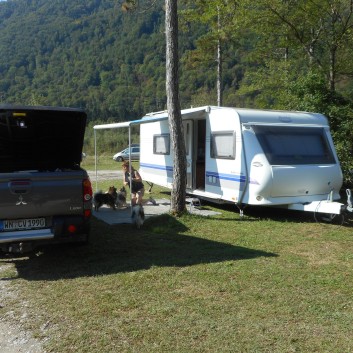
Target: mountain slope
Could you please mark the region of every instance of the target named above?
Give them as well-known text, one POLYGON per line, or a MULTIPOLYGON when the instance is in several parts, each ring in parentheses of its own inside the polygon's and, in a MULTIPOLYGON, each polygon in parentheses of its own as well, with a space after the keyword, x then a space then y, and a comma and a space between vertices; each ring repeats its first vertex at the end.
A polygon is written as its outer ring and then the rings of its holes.
POLYGON ((159 107, 165 105, 164 72, 164 42, 162 10, 156 7, 155 12, 142 14, 137 13, 123 14, 114 0, 16 0, 0 4, 0 93, 1 101, 10 103, 41 104, 72 106, 80 106, 86 109, 92 118, 106 119, 112 116, 125 119, 159 107))

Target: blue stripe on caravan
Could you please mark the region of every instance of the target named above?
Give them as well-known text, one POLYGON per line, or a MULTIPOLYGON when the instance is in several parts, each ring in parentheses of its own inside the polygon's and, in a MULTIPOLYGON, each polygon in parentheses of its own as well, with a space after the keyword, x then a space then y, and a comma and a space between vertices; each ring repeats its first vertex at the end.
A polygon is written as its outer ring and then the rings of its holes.
POLYGON ((169 171, 173 171, 173 167, 170 166, 158 165, 144 163, 140 163, 140 167, 142 167, 154 169, 169 171))
MULTIPOLYGON (((213 177, 224 180, 228 180, 237 182, 242 183, 246 182, 246 177, 243 175, 237 174, 239 175, 230 174, 226 174, 208 171, 206 171, 206 178, 209 177, 213 177)), ((257 181, 251 178, 250 177, 249 183, 252 184, 259 184, 257 181)))
MULTIPOLYGON (((239 175, 229 174, 219 173, 210 171, 206 171, 206 178, 210 177, 214 177, 220 180, 227 180, 242 183, 246 182, 246 177, 243 175, 237 174, 239 175)), ((140 166, 143 167, 147 168, 160 170, 170 172, 174 171, 172 166, 156 165, 154 164, 140 163, 140 166)), ((250 183, 253 184, 257 184, 259 183, 254 180, 250 179, 250 183)))
POLYGON ((208 171, 206 171, 206 178, 209 177, 213 177, 224 180, 228 180, 238 182, 245 182, 246 180, 245 176, 241 175, 226 174, 214 172, 208 171))

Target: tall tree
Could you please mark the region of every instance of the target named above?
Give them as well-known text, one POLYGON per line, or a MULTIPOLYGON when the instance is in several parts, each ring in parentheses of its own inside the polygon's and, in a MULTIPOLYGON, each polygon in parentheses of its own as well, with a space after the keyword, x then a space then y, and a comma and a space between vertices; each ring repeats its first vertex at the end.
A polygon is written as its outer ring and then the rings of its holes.
POLYGON ((326 76, 329 89, 334 92, 336 88, 337 81, 343 77, 348 75, 352 76, 353 66, 350 59, 353 54, 352 48, 353 12, 353 0, 324 0, 320 1, 308 0, 289 1, 281 0, 260 0, 255 3, 249 2, 249 6, 252 10, 251 23, 255 24, 256 32, 273 37, 282 38, 282 45, 285 40, 290 53, 304 53, 308 59, 307 66, 318 69, 326 76))
MULTIPOLYGON (((237 26, 238 4, 238 0, 215 0, 211 2, 202 0, 183 0, 190 6, 182 12, 183 18, 187 21, 201 23, 207 26, 208 30, 198 41, 199 58, 205 61, 211 61, 216 62, 217 70, 216 81, 215 85, 217 89, 217 105, 220 106, 223 104, 223 75, 224 53, 224 48, 227 42, 231 40, 237 33, 237 26)), ((191 56, 191 60, 194 60, 195 56, 191 56)))
MULTIPOLYGON (((173 169, 173 182, 171 198, 171 212, 176 215, 180 215, 185 211, 186 187, 186 154, 184 138, 181 112, 179 94, 179 75, 178 30, 178 11, 177 0, 165 0, 165 22, 166 44, 166 83, 167 105, 169 121, 169 126, 174 156, 173 157, 174 162, 173 169)), ((128 0, 122 4, 123 10, 128 11, 132 9, 136 9, 139 5, 139 0, 128 0)), ((151 0, 148 6, 153 6, 157 0, 151 0)))
POLYGON ((178 68, 179 64, 178 51, 178 25, 177 0, 165 0, 166 17, 165 21, 166 43, 166 81, 167 103, 169 121, 169 125, 174 155, 173 182, 171 202, 171 211, 177 215, 185 211, 186 185, 186 155, 184 139, 182 128, 182 121, 179 96, 179 72, 178 68))

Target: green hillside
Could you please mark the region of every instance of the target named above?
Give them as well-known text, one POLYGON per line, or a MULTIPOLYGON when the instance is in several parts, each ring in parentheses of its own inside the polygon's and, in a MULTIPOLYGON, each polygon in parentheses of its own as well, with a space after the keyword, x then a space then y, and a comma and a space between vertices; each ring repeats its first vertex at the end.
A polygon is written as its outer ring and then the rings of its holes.
MULTIPOLYGON (((165 76, 165 45, 163 0, 149 11, 122 13, 120 1, 113 0, 9 0, 0 4, 0 102, 83 107, 87 111, 91 120, 106 120, 110 118, 122 120, 130 119, 148 112, 166 109, 165 76)), ((189 59, 186 54, 195 48, 196 39, 206 32, 206 25, 199 23, 189 23, 181 28, 180 37, 181 77, 180 81, 182 106, 216 103, 216 62, 212 59, 192 66, 193 58, 189 59)), ((224 76, 232 95, 239 70, 233 57, 227 65, 224 76)), ((234 98, 230 105, 235 105, 234 98)))
POLYGON ((164 107, 165 102, 164 83, 164 44, 162 11, 157 10, 142 16, 136 13, 127 15, 122 13, 116 0, 51 0, 16 0, 0 4, 0 69, 1 75, 0 84, 1 100, 12 103, 43 104, 85 107, 92 119, 105 119, 112 117, 129 118, 155 108, 164 107))

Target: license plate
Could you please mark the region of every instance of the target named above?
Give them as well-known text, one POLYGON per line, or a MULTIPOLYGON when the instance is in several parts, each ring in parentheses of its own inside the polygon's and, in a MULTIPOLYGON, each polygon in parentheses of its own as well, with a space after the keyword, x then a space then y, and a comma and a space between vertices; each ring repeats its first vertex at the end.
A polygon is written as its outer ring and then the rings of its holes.
POLYGON ((44 228, 46 224, 45 223, 45 218, 34 218, 30 219, 26 219, 6 220, 1 220, 0 223, 0 230, 5 231, 18 230, 35 229, 40 228, 44 228))

